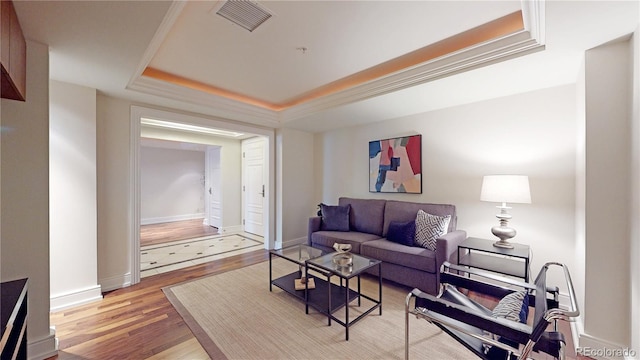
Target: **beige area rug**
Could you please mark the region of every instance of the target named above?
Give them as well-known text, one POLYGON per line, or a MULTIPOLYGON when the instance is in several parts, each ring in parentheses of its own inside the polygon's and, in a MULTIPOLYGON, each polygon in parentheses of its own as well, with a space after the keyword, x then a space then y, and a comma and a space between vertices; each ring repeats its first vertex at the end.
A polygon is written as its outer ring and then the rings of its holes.
MULTIPOLYGON (((349 341, 345 341, 345 328, 334 322, 331 326, 327 326, 327 318, 311 308, 307 316, 303 302, 274 286, 273 292, 269 292, 269 261, 241 269, 207 277, 166 288, 165 293, 212 359, 404 359, 404 303, 408 290, 395 285, 383 282, 383 307, 382 316, 377 309, 350 327, 349 341)), ((434 325, 412 316, 410 320, 410 359, 475 359, 474 355, 434 325)), ((274 257, 274 278, 296 270, 296 265, 274 257)), ((362 292, 377 298, 377 278, 362 276, 362 292)), ((357 300, 350 304, 350 318, 368 304, 364 300, 361 307, 357 307, 357 300)), ((336 314, 345 314, 342 308, 336 314)))

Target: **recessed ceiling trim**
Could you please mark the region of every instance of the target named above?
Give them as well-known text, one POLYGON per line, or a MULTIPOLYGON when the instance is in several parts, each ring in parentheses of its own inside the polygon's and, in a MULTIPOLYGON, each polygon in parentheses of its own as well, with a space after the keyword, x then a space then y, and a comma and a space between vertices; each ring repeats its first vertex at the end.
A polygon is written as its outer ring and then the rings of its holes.
MULTIPOLYGON (((401 57, 398 63, 404 62, 405 68, 396 64, 398 71, 387 73, 379 69, 367 69, 373 74, 370 78, 364 77, 360 73, 352 75, 357 80, 347 77, 342 84, 331 83, 330 91, 307 93, 285 104, 274 104, 200 83, 173 75, 156 72, 154 76, 142 76, 132 85, 132 89, 161 96, 169 96, 193 103, 205 106, 219 116, 266 126, 278 127, 289 121, 295 120, 336 107, 421 84, 437 79, 527 54, 544 49, 544 9, 542 5, 528 7, 489 23, 452 37, 458 41, 466 34, 477 43, 464 47, 473 41, 462 42, 456 47, 443 41, 416 51, 431 54, 432 58, 419 62, 415 53, 413 63, 401 57), (440 53, 434 49, 440 49, 440 53)), ((393 68, 390 64, 385 63, 378 66, 393 68)), ((146 73, 153 75, 153 68, 146 73)))
POLYGON ((134 73, 127 84, 126 89, 132 89, 135 83, 142 75, 144 71, 160 47, 186 5, 187 1, 173 1, 171 4, 160 25, 156 31, 151 41, 147 47, 134 73))
POLYGON ((177 85, 220 96, 252 105, 275 111, 281 110, 278 106, 264 101, 233 92, 207 84, 172 74, 164 71, 149 67, 148 67, 143 71, 142 76, 144 76, 160 80, 177 85))
POLYGON ((141 75, 208 93, 212 95, 224 97, 273 111, 279 112, 307 102, 352 88, 397 72, 426 63, 455 52, 461 51, 465 49, 522 31, 524 27, 522 12, 518 11, 503 17, 440 41, 378 65, 322 86, 281 104, 271 103, 245 95, 233 92, 194 80, 175 75, 153 68, 147 67, 141 75))
POLYGON ((278 127, 280 123, 278 113, 273 111, 228 98, 214 95, 187 87, 177 85, 148 77, 139 77, 128 89, 143 93, 181 101, 188 103, 202 106, 207 108, 206 113, 223 118, 241 121, 260 126, 271 128, 278 127))
POLYGON ((139 120, 141 124, 147 126, 163 128, 182 131, 199 133, 226 137, 237 138, 244 135, 243 133, 232 131, 223 130, 214 128, 200 126, 175 122, 161 120, 143 117, 139 120))

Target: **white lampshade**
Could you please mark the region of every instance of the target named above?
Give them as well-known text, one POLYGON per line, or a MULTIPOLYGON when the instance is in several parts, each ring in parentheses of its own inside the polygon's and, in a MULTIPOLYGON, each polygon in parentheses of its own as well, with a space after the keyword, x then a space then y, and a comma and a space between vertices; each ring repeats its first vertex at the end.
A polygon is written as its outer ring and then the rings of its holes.
POLYGON ((531 199, 528 176, 522 175, 489 175, 483 177, 483 180, 481 192, 481 201, 505 203, 531 203, 531 199))

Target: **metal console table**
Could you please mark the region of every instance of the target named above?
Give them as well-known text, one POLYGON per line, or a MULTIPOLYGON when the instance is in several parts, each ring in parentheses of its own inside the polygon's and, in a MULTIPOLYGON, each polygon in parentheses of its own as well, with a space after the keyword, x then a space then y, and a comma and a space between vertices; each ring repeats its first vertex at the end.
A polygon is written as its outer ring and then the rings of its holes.
POLYGON ((530 247, 526 245, 511 243, 515 247, 512 249, 506 249, 493 246, 493 242, 491 240, 469 237, 459 245, 457 251, 458 261, 458 265, 481 269, 515 277, 522 278, 525 282, 529 282, 530 272, 530 247))

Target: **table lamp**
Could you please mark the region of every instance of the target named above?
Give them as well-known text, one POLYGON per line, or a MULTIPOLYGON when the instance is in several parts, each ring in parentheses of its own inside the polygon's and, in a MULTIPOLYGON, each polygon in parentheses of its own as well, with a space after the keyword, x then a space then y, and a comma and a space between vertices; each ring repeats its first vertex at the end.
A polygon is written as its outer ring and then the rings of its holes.
POLYGON ((512 208, 507 206, 507 203, 531 203, 529 183, 528 176, 520 175, 488 175, 483 177, 480 201, 495 202, 501 203, 501 206, 495 206, 500 209, 500 213, 496 215, 501 225, 492 227, 491 231, 499 240, 492 245, 502 248, 513 248, 513 245, 507 241, 516 235, 516 230, 507 226, 512 216, 507 211, 512 208))

